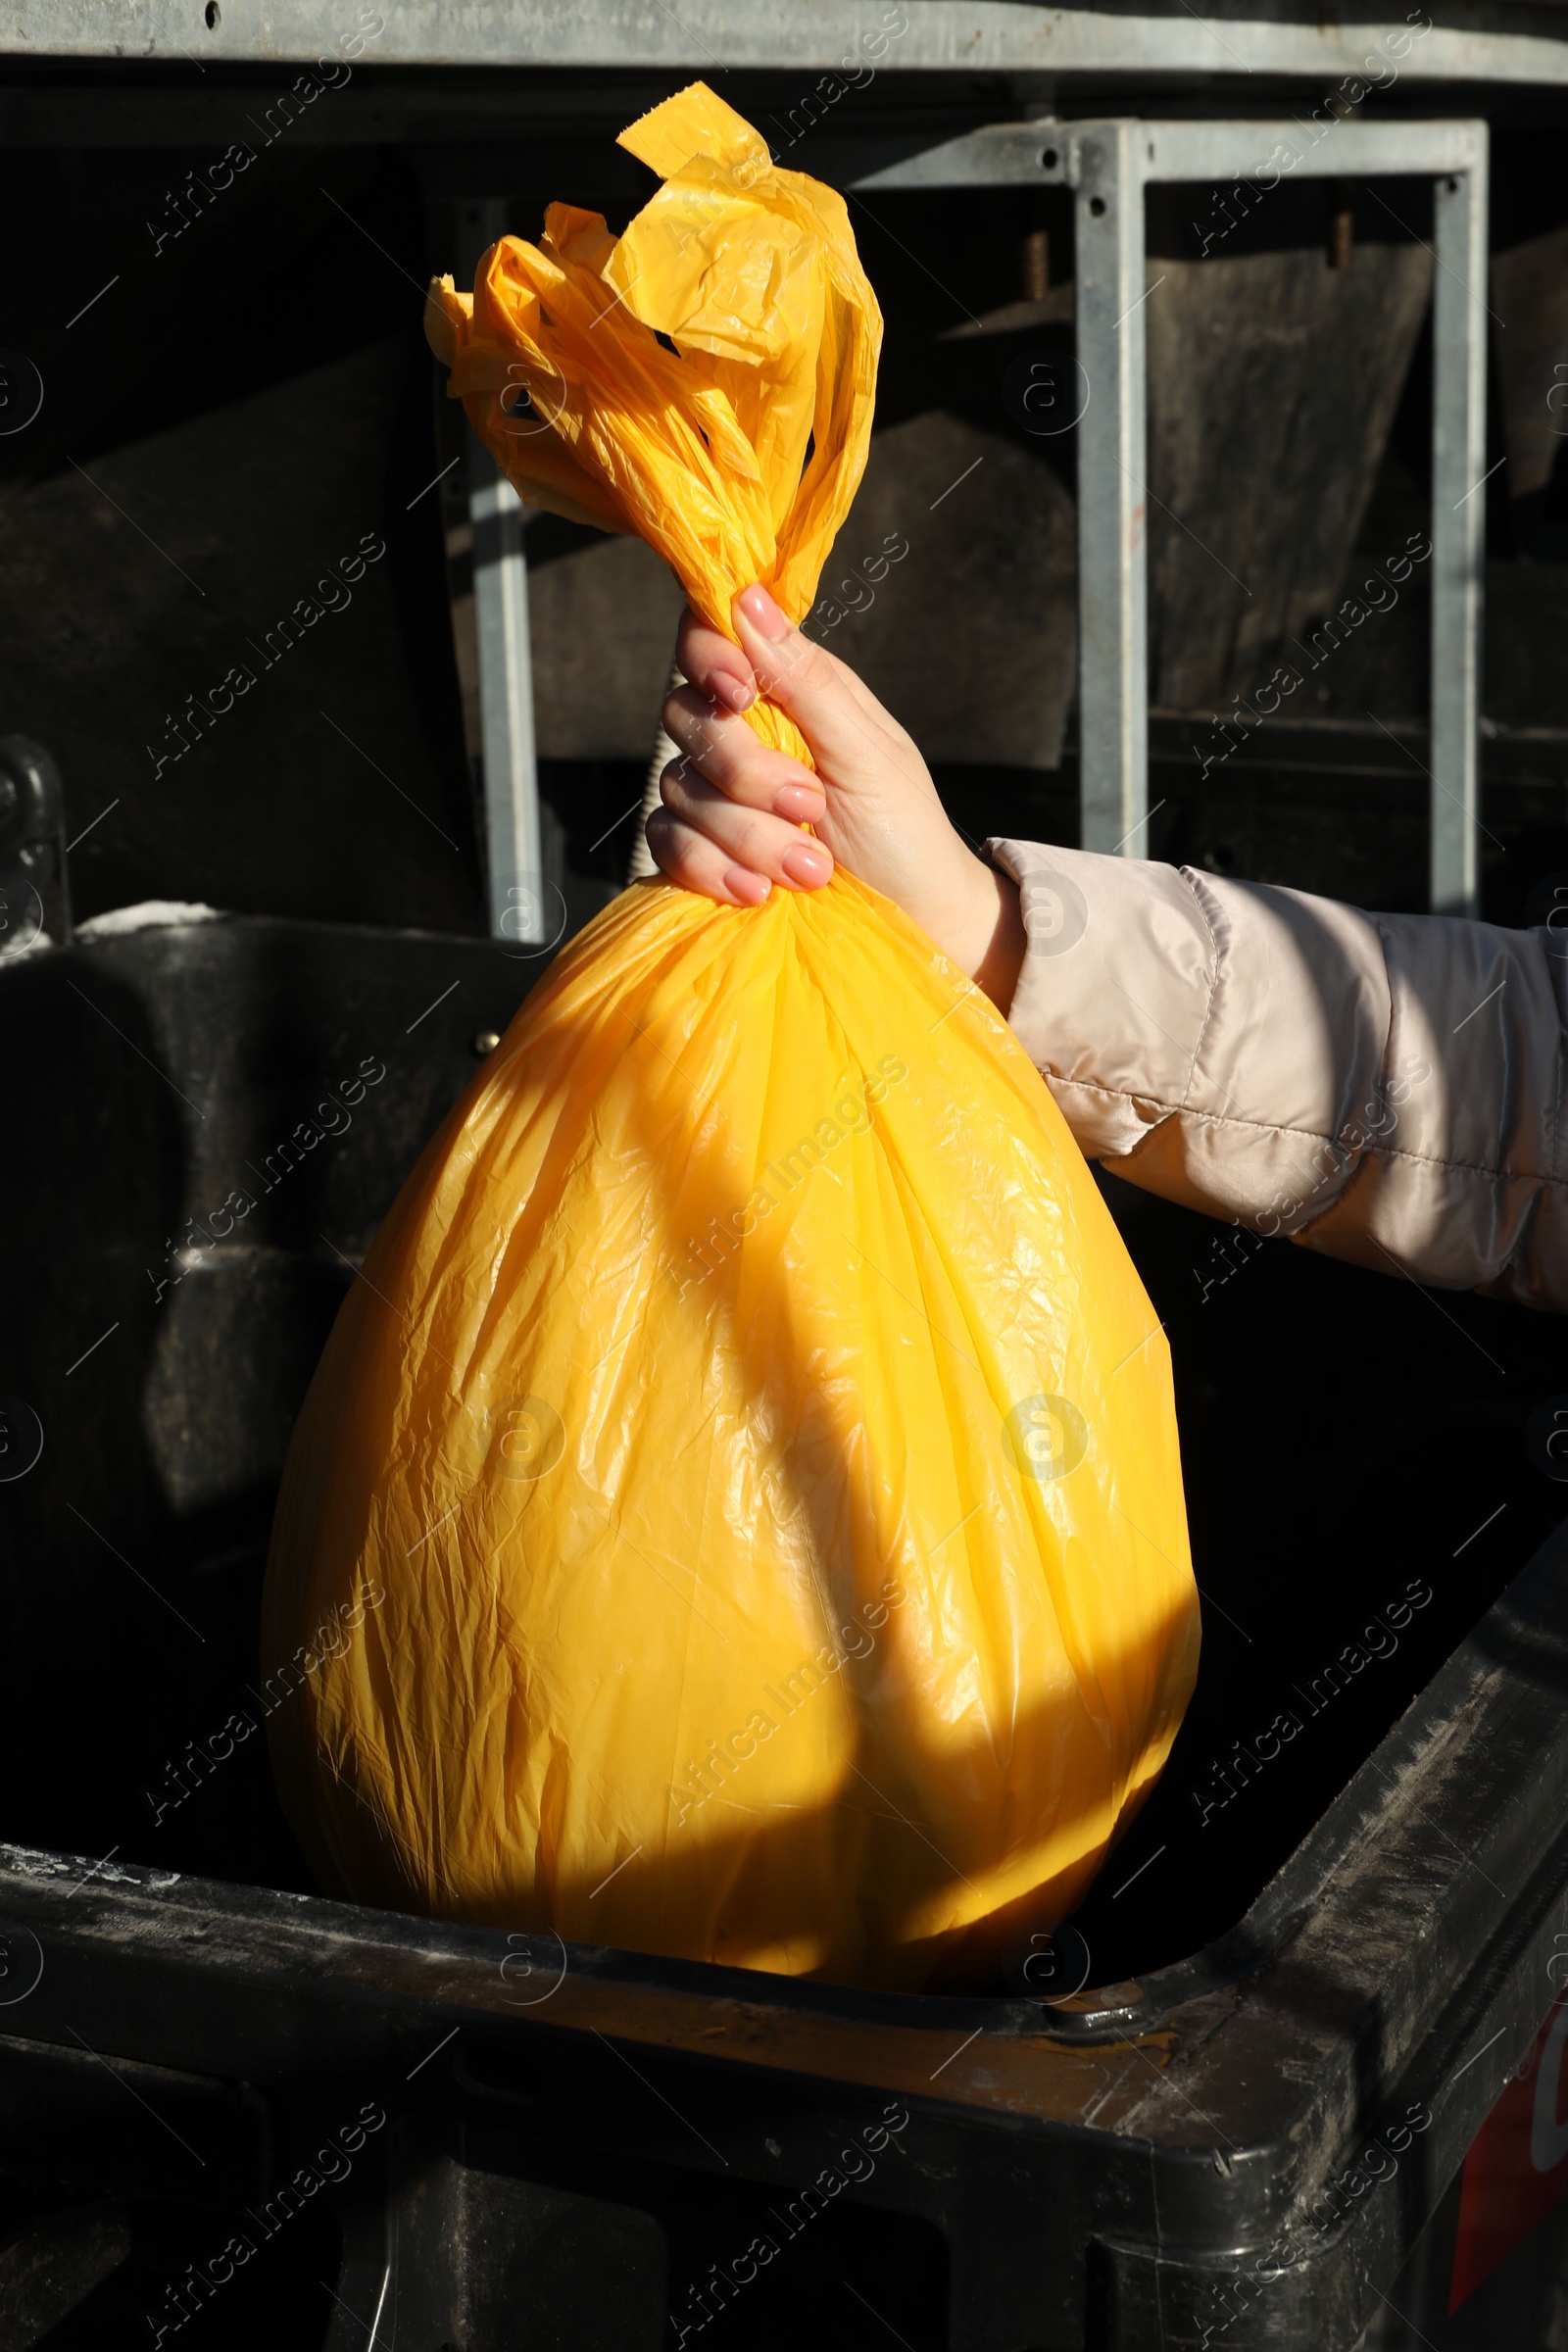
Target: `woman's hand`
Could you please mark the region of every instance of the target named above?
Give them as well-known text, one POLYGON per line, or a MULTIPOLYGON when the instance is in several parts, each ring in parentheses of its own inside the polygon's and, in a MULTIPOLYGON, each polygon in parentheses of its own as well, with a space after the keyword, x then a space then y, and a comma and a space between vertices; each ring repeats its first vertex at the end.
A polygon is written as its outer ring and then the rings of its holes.
POLYGON ((686 611, 677 641, 677 662, 690 684, 669 696, 662 722, 682 753, 661 778, 662 807, 648 819, 649 850, 668 877, 723 904, 760 906, 773 886, 816 890, 830 878, 835 861, 899 905, 1005 1013, 1026 946, 1016 884, 973 856, 946 816, 924 761, 912 742, 846 664, 800 633, 759 584, 736 598, 737 646, 686 611), (742 716, 760 689, 791 716, 811 750, 817 773, 762 744, 742 716))

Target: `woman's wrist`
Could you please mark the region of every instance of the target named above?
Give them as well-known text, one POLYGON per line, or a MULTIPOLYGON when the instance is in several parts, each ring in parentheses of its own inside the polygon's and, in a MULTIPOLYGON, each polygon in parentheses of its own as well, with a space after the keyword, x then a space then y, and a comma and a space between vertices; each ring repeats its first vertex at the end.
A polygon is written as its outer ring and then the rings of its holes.
POLYGON ((950 953, 973 981, 1005 1016, 1010 1007, 1027 944, 1018 887, 1009 876, 967 853, 966 901, 954 932, 950 953))

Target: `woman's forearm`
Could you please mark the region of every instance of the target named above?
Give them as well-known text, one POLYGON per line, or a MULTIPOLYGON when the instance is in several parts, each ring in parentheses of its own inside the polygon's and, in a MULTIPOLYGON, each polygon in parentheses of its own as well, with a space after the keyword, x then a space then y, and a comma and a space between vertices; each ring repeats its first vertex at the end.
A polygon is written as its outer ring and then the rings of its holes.
POLYGON ((1445 1288, 1484 1287, 1542 1307, 1568 1309, 1568 1109, 1564 1098, 1568 968, 1549 934, 1425 916, 1376 916, 1305 894, 1139 861, 999 840, 988 852, 1017 883, 1027 944, 1008 1014, 1086 1152, 1145 1189, 1265 1234, 1283 1233, 1333 1255, 1445 1288))

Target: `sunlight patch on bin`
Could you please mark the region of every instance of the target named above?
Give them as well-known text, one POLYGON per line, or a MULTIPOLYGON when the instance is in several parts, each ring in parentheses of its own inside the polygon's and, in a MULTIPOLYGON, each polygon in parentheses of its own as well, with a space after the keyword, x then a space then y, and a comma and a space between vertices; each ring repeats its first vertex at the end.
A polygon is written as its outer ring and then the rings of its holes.
MULTIPOLYGON (((567 1972, 567 1955, 564 1940, 555 1931, 546 1929, 537 1936, 513 1932, 507 1935, 508 1952, 499 1965, 503 1981, 510 1986, 527 1984, 537 1972, 542 1975, 549 1972, 528 1947, 552 1940, 560 1950, 559 1969, 544 1990, 519 1995, 510 1990, 503 1996, 511 2006, 539 2006, 558 1990, 567 1972)), ((557 1964, 551 1958, 549 1968, 557 1964)))

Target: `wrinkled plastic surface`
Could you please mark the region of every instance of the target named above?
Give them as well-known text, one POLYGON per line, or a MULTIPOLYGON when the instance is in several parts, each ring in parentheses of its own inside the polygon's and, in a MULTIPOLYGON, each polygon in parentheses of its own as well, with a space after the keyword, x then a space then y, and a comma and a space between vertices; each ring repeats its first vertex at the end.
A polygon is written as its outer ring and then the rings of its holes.
MULTIPOLYGON (((629 890, 558 957, 409 1179, 342 1310, 296 1431, 273 1535, 263 1668, 293 1687, 269 1723, 283 1802, 323 1886, 359 1899, 581 1940, 888 1987, 983 1981, 1009 1942, 1065 1915, 1162 1766, 1196 1675, 1198 1632, 1165 1339, 1049 1091, 992 1006, 898 909, 841 871, 826 890, 727 909, 658 881, 629 890)), ((757 135, 700 84, 624 134, 667 181, 616 248, 591 217, 552 207, 551 253, 504 240, 482 263, 472 313, 446 287, 431 326, 471 416, 525 496, 645 532, 715 623, 753 576, 803 611, 864 459, 878 324, 837 197, 768 164, 757 135), (518 364, 563 402, 557 427, 510 441, 496 388, 518 364)), ((765 703, 756 722, 777 742, 794 733, 765 703)))

